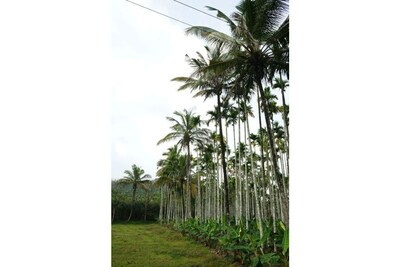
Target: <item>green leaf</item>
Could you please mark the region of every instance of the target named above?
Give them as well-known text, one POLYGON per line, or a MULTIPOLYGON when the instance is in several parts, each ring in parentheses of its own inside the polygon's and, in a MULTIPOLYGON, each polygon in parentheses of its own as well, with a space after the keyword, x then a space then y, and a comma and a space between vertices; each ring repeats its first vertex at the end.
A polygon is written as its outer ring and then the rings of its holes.
POLYGON ((281 221, 279 221, 279 224, 283 231, 284 230, 285 232, 286 228, 283 222, 281 221))
POLYGON ((260 256, 260 262, 263 264, 269 264, 277 262, 279 258, 279 256, 272 252, 273 253, 268 253, 260 256))
POLYGON ((269 237, 270 233, 270 229, 268 228, 266 228, 263 236, 261 240, 260 241, 261 244, 265 244, 269 237))
POLYGON ((252 266, 254 266, 254 267, 258 266, 260 262, 260 258, 256 256, 251 258, 253 259, 251 260, 252 262, 252 266))
POLYGON ((285 230, 283 239, 282 244, 282 253, 284 256, 287 251, 289 247, 289 233, 288 229, 286 230, 285 230))

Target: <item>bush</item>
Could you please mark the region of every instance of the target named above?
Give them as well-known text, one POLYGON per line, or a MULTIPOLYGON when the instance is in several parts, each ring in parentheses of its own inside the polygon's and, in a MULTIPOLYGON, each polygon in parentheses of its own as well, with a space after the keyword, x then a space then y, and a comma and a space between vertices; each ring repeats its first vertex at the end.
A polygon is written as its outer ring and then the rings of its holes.
MULTIPOLYGON (((159 202, 150 202, 147 207, 147 211, 146 213, 145 205, 143 201, 138 201, 134 204, 133 213, 131 220, 140 220, 155 221, 158 219, 159 211, 159 202)), ((112 207, 112 213, 115 212, 113 222, 127 221, 131 210, 131 204, 126 202, 121 203, 115 204, 112 207)))
POLYGON ((256 222, 252 220, 247 231, 243 224, 233 225, 229 225, 211 220, 205 223, 202 223, 194 218, 180 224, 175 224, 174 228, 189 237, 231 257, 236 261, 246 266, 288 266, 289 258, 288 248, 289 244, 288 230, 281 221, 277 223, 277 233, 271 231, 272 227, 272 223, 263 222, 264 233, 261 239, 260 237, 256 222), (274 243, 276 248, 276 252, 274 252, 274 243))

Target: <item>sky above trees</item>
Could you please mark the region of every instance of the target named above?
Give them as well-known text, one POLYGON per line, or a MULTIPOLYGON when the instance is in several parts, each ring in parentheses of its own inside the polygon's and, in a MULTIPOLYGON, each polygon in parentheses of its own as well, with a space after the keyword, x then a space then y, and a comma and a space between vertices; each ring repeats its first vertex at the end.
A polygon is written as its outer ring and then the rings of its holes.
MULTIPOLYGON (((194 56, 197 50, 203 53, 204 42, 196 37, 185 35, 184 31, 188 26, 157 14, 126 1, 112 1, 111 24, 112 73, 111 121, 112 143, 112 179, 122 178, 124 170, 129 169, 132 164, 138 164, 155 179, 156 163, 161 157, 163 152, 173 144, 156 145, 157 141, 163 137, 168 131, 170 126, 165 116, 171 116, 175 110, 191 109, 197 114, 204 116, 207 111, 213 109, 214 101, 205 101, 192 98, 189 91, 178 92, 179 83, 171 82, 173 77, 189 75, 191 70, 185 61, 185 54, 194 56)), ((224 22, 211 17, 184 6, 174 1, 138 0, 134 2, 188 23, 194 25, 208 26, 229 33, 229 29, 224 22)), ((227 14, 231 14, 235 9, 236 1, 182 1, 183 2, 214 15, 204 7, 211 6, 219 9, 227 14)))

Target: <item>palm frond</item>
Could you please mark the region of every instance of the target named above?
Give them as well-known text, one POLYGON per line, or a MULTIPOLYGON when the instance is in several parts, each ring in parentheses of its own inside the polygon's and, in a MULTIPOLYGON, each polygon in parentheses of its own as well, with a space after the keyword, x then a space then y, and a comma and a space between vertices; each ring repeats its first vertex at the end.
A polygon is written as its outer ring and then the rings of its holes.
POLYGON ((174 140, 180 137, 181 137, 182 134, 181 133, 171 132, 172 133, 168 133, 164 138, 160 139, 157 143, 157 145, 159 145, 163 143, 170 142, 168 141, 174 140))

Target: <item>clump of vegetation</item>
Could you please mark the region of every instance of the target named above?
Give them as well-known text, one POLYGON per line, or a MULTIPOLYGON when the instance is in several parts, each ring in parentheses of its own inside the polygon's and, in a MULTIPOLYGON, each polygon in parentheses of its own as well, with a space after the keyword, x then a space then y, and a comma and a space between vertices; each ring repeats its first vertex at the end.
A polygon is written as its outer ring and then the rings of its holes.
POLYGON ((279 226, 276 233, 271 232, 272 222, 264 224, 265 234, 260 238, 256 221, 254 220, 250 223, 250 227, 246 230, 245 226, 241 222, 238 225, 221 223, 211 220, 206 223, 202 223, 194 218, 185 222, 174 225, 174 228, 190 238, 210 247, 230 257, 234 260, 245 266, 288 266, 289 258, 289 232, 282 221, 279 222, 279 226))

